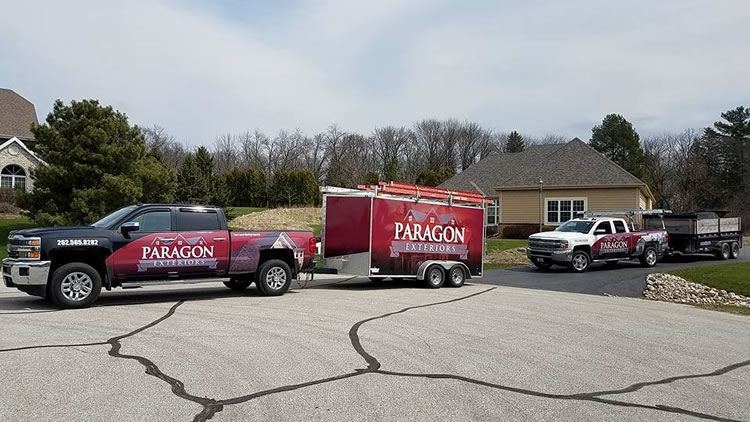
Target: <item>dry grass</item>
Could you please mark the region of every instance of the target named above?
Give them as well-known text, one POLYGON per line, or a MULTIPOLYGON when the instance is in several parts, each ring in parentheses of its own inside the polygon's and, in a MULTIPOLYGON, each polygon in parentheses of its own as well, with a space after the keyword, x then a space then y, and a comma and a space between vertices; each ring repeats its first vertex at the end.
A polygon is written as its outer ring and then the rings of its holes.
POLYGON ((321 208, 277 208, 248 214, 235 218, 229 222, 229 226, 233 228, 249 230, 276 230, 280 229, 285 230, 314 230, 321 225, 322 213, 321 208))

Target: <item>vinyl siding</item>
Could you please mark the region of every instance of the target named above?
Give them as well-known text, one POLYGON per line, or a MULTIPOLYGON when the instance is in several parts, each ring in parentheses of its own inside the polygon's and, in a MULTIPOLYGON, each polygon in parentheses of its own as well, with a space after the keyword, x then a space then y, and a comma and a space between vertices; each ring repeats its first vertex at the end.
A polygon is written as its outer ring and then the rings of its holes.
MULTIPOLYGON (((627 187, 623 188, 597 188, 575 189, 543 189, 543 198, 586 198, 588 211, 620 209, 636 209, 640 207, 639 199, 642 195, 638 187, 627 187)), ((506 224, 531 224, 539 222, 540 210, 538 190, 509 190, 500 192, 501 214, 501 223, 506 224)))

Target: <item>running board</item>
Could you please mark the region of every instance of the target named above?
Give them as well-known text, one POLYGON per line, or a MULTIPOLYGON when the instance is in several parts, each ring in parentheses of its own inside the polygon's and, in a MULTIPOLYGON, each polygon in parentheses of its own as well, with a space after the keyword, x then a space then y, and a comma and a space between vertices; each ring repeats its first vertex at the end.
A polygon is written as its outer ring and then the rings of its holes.
POLYGON ((224 282, 229 281, 229 278, 198 278, 196 279, 176 279, 168 280, 170 279, 147 281, 136 281, 126 282, 128 281, 121 282, 122 289, 152 286, 173 285, 178 284, 194 284, 214 282, 224 282))

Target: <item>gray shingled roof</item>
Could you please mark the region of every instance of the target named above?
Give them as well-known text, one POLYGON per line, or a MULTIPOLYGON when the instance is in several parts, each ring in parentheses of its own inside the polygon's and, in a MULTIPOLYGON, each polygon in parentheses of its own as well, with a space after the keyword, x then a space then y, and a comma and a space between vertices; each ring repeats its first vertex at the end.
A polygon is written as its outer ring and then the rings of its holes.
POLYGON ((36 112, 33 104, 15 92, 9 89, 0 88, 0 137, 5 138, 17 137, 26 140, 34 137, 30 129, 32 123, 38 123, 36 112))
POLYGON ((494 196, 498 187, 536 187, 540 178, 546 186, 559 185, 622 185, 645 186, 643 182, 577 138, 565 144, 534 145, 519 153, 494 154, 477 163, 440 185, 445 188, 451 189, 477 191, 475 183, 485 195, 494 196))

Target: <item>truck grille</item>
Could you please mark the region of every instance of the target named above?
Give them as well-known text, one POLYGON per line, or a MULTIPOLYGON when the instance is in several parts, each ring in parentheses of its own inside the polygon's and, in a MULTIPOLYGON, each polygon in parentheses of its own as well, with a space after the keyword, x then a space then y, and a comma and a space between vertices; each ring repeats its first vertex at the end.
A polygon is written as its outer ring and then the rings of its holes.
POLYGON ((563 241, 559 240, 551 239, 529 239, 529 247, 533 249, 551 250, 563 247, 563 241))

